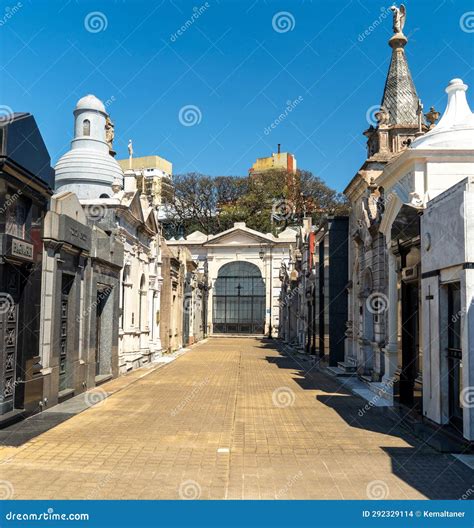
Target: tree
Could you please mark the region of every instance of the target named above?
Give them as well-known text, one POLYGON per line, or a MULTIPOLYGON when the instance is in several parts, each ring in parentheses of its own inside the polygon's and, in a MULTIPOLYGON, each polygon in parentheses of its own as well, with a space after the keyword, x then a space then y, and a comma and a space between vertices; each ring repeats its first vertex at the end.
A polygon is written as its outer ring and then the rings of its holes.
POLYGON ((294 174, 281 170, 270 170, 245 177, 218 176, 214 178, 198 173, 190 173, 174 176, 174 192, 170 200, 171 222, 174 236, 187 235, 197 229, 207 234, 214 234, 229 228, 237 221, 245 221, 248 227, 265 233, 270 232, 275 234, 290 225, 299 225, 303 216, 311 216, 315 224, 320 223, 326 216, 338 214, 347 214, 348 206, 345 197, 327 186, 320 178, 305 170, 299 170, 294 174))
POLYGON ((168 233, 174 236, 191 233, 197 229, 207 234, 211 234, 227 228, 228 224, 224 220, 219 212, 225 204, 236 201, 240 195, 246 192, 246 178, 226 176, 212 177, 198 173, 197 172, 175 175, 173 185, 174 189, 170 196, 165 197, 165 203, 168 207, 169 213, 169 220, 168 233))

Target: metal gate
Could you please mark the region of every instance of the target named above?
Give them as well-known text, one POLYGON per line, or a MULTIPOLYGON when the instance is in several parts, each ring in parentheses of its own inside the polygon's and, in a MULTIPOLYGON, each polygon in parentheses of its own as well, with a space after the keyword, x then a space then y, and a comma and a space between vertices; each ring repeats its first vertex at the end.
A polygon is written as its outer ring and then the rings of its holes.
POLYGON ((246 334, 263 334, 265 322, 265 285, 258 267, 248 262, 233 262, 223 266, 220 270, 214 286, 213 305, 213 333, 246 334))

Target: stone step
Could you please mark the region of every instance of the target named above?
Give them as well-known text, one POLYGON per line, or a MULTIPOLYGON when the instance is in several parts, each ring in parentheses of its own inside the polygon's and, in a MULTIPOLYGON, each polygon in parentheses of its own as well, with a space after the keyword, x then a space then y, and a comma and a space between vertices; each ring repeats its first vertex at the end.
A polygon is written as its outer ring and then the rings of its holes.
POLYGON ((372 383, 373 382, 371 377, 372 376, 363 374, 358 377, 362 380, 360 381, 362 381, 368 385, 372 383))
POLYGON ((343 361, 339 362, 338 363, 338 367, 343 370, 349 373, 355 373, 356 371, 356 365, 343 361))
POLYGON ((348 372, 345 370, 339 367, 326 367, 325 369, 330 375, 338 377, 349 377, 353 375, 355 374, 352 372, 348 372))
POLYGON ((393 401, 393 387, 382 382, 371 382, 369 385, 369 389, 375 394, 388 401, 393 401))
POLYGON ((369 388, 354 388, 351 392, 360 396, 370 403, 371 406, 380 407, 391 407, 392 403, 388 400, 378 395, 369 388))

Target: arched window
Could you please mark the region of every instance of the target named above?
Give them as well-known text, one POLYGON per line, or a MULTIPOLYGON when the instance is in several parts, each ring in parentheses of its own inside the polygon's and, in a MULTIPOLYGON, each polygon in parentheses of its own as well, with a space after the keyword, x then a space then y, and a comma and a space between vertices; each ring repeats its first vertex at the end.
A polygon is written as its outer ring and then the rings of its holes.
POLYGON ((102 199, 106 198, 110 198, 110 196, 108 194, 104 193, 105 194, 101 194, 99 198, 103 198, 102 199))
POLYGON ((260 271, 257 266, 248 262, 240 261, 228 263, 221 267, 214 285, 213 310, 214 333, 220 333, 263 334, 265 322, 265 284, 260 271))
POLYGON ((83 135, 86 136, 90 136, 90 121, 87 119, 86 118, 83 122, 83 135))

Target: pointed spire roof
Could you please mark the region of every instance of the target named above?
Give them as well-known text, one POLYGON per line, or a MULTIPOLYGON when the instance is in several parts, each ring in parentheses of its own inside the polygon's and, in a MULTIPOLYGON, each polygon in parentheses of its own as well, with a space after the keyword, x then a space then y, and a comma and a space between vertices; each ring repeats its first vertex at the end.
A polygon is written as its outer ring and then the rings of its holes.
POLYGON ((391 9, 394 13, 394 34, 389 41, 389 45, 393 48, 391 61, 385 85, 381 106, 384 111, 388 114, 388 119, 386 123, 390 125, 413 125, 418 123, 418 114, 419 100, 408 65, 405 53, 404 48, 407 43, 407 37, 402 32, 406 16, 406 10, 402 4, 399 11, 394 5, 391 9), (403 23, 396 25, 397 16, 400 16, 401 11, 403 14, 403 23))

